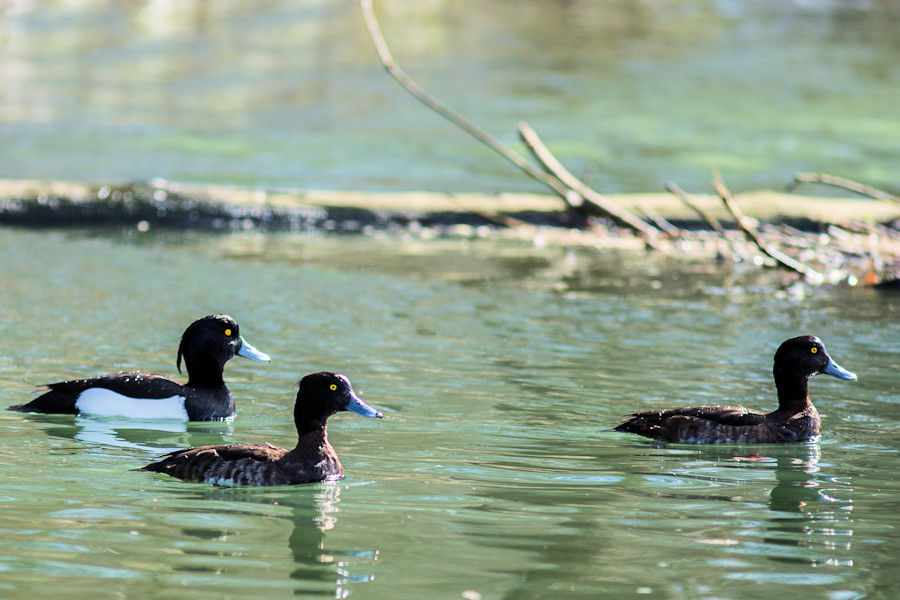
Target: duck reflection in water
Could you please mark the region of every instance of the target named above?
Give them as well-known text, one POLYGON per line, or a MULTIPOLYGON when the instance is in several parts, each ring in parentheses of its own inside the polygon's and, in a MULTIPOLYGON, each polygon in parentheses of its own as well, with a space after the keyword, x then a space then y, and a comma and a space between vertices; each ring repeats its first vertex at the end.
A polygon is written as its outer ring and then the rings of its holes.
POLYGON ((851 486, 840 477, 823 473, 819 464, 820 453, 818 443, 808 444, 809 455, 805 458, 778 456, 775 474, 777 483, 770 493, 769 506, 772 512, 763 542, 777 546, 795 548, 784 554, 779 552, 769 553, 769 559, 781 562, 798 562, 815 566, 853 566, 851 541, 853 533, 851 486), (796 547, 805 549, 803 553, 797 554, 796 547))
POLYGON ((774 511, 780 511, 796 513, 802 513, 809 503, 824 501, 835 501, 831 497, 824 493, 815 476, 821 470, 818 465, 820 457, 820 450, 817 442, 806 445, 808 452, 807 457, 796 457, 780 456, 776 458, 777 466, 774 473, 777 483, 770 493, 769 507, 774 511))
POLYGON ((64 439, 75 440, 90 446, 99 446, 137 450, 143 453, 159 454, 179 449, 187 445, 200 445, 209 441, 211 436, 217 439, 233 434, 233 420, 188 422, 175 420, 147 419, 138 419, 123 417, 84 417, 76 415, 64 415, 32 413, 25 415, 25 419, 39 424, 49 436, 64 439))
MULTIPOLYGON (((731 469, 717 469, 720 474, 711 478, 718 483, 743 483, 756 475, 766 475, 765 471, 771 471, 776 483, 769 493, 767 511, 764 519, 758 521, 758 533, 753 532, 753 527, 741 526, 740 530, 722 531, 722 537, 707 542, 722 544, 728 552, 760 554, 772 561, 816 566, 829 565, 849 566, 854 563, 851 555, 852 517, 851 487, 835 474, 822 472, 819 441, 798 445, 774 447, 755 446, 756 452, 742 452, 740 448, 704 448, 701 454, 704 459, 697 468, 708 471, 710 459, 731 469)), ((701 499, 746 503, 747 497, 741 494, 701 494, 701 499)), ((710 475, 680 471, 672 474, 681 479, 710 479, 710 475)), ((746 522, 752 522, 753 502, 748 505, 749 513, 741 517, 746 522)), ((675 493, 665 495, 674 498, 699 497, 675 493)))
MULTIPOLYGON (((375 580, 374 565, 379 555, 378 549, 359 549, 347 550, 330 547, 327 542, 328 534, 339 527, 339 519, 342 484, 335 481, 326 481, 319 484, 290 488, 260 488, 220 487, 196 488, 188 492, 187 497, 202 503, 203 509, 210 499, 232 503, 223 516, 248 514, 252 520, 260 517, 260 510, 241 511, 239 503, 270 505, 271 510, 265 509, 265 514, 289 519, 292 527, 288 542, 288 548, 293 558, 294 567, 288 575, 294 583, 294 596, 316 598, 351 598, 354 585, 375 580)), ((255 533, 238 526, 228 530, 192 527, 180 529, 184 534, 204 541, 200 548, 205 548, 205 542, 222 542, 234 544, 235 555, 252 559, 253 553, 241 539, 242 535, 255 533)), ((172 566, 177 571, 198 572, 198 566, 186 560, 185 564, 172 566)), ((184 497, 184 488, 179 488, 179 496, 184 497)), ((209 567, 209 572, 219 567, 209 567)))
POLYGON ((342 551, 329 550, 325 544, 326 533, 337 527, 341 486, 334 481, 324 483, 315 493, 315 503, 313 507, 296 504, 292 508, 293 530, 289 540, 289 547, 294 559, 295 568, 289 576, 301 584, 295 591, 296 596, 308 595, 318 597, 318 591, 310 583, 327 580, 335 583, 333 598, 349 598, 352 585, 374 580, 374 564, 379 554, 378 549, 342 551))
POLYGON ((639 473, 656 481, 651 492, 665 503, 672 505, 703 503, 708 509, 732 516, 713 528, 702 528, 688 535, 709 546, 720 546, 725 553, 763 556, 772 561, 813 566, 831 565, 848 566, 854 564, 851 553, 852 521, 852 488, 831 464, 826 472, 820 462, 819 441, 795 445, 707 446, 694 452, 697 460, 686 461, 683 448, 675 451, 665 446, 655 447, 651 454, 659 460, 659 469, 639 473), (759 483, 774 478, 775 482, 765 504, 754 499, 759 483))

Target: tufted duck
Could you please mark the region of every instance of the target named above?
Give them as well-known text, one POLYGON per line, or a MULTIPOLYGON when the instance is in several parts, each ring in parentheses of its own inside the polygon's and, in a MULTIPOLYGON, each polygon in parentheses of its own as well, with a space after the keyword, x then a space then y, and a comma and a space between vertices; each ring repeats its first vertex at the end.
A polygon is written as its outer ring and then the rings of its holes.
POLYGON ((248 344, 240 334, 237 323, 228 315, 211 315, 193 322, 184 332, 178 350, 176 363, 180 373, 182 357, 188 373, 188 382, 183 385, 161 376, 136 372, 110 374, 92 378, 67 381, 48 384, 49 391, 26 404, 13 406, 8 409, 25 412, 112 415, 143 418, 164 418, 197 421, 221 420, 234 415, 234 403, 223 379, 224 364, 235 355, 259 361, 269 361, 270 357, 248 344))
POLYGON ((856 380, 857 376, 837 365, 828 355, 821 341, 815 336, 807 335, 785 340, 775 353, 773 370, 779 403, 778 409, 769 413, 748 409, 741 406, 718 406, 688 407, 638 412, 632 414, 613 430, 633 433, 668 442, 703 443, 781 443, 806 441, 820 433, 820 416, 808 397, 808 378, 818 373, 826 373, 843 380, 856 380))
POLYGON ((250 444, 207 446, 191 448, 170 453, 158 461, 136 470, 160 472, 188 481, 210 483, 220 485, 250 485, 263 486, 306 483, 341 477, 343 473, 337 454, 327 438, 326 423, 328 417, 340 411, 346 410, 368 417, 382 417, 382 413, 369 406, 355 394, 347 377, 336 373, 322 372, 305 376, 299 383, 294 410, 294 420, 298 435, 297 446, 291 451, 268 444, 250 444))

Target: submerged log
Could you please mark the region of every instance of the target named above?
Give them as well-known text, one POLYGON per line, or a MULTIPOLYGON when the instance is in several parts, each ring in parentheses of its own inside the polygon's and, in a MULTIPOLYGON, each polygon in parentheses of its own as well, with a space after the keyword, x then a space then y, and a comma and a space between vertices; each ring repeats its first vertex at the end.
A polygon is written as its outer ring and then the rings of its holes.
MULTIPOLYGON (((454 194, 423 192, 368 193, 355 191, 289 190, 271 191, 241 187, 181 184, 158 180, 148 183, 126 184, 0 180, 0 224, 33 227, 111 227, 140 232, 158 229, 212 231, 309 231, 364 234, 380 231, 404 231, 427 237, 444 235, 473 237, 496 236, 532 243, 638 250, 645 247, 645 240, 626 228, 573 229, 565 222, 556 197, 536 194, 454 194)), ((900 269, 900 235, 892 224, 900 218, 898 208, 888 203, 855 199, 809 198, 769 192, 737 195, 743 208, 769 223, 763 233, 782 244, 782 254, 824 274, 827 281, 880 286, 889 290, 900 269), (824 206, 828 220, 819 218, 824 206)), ((671 240, 661 239, 671 254, 684 261, 711 260, 719 256, 721 235, 703 231, 705 220, 670 194, 612 195, 618 205, 636 211, 642 206, 692 234, 671 240)), ((741 256, 752 257, 757 248, 723 228, 733 226, 727 210, 715 198, 696 195, 691 200, 719 219, 727 238, 741 256)))
MULTIPOLYGON (((88 207, 118 215, 120 224, 134 223, 138 217, 163 225, 176 215, 207 214, 215 218, 245 217, 263 222, 266 215, 304 217, 316 222, 361 218, 371 224, 402 223, 417 219, 443 223, 491 224, 488 214, 494 217, 514 217, 527 224, 569 227, 561 222, 559 200, 552 195, 525 193, 449 193, 418 191, 374 192, 339 190, 273 190, 240 186, 188 184, 156 179, 149 182, 85 182, 0 179, 0 223, 11 224, 18 214, 43 214, 69 225, 53 215, 69 210, 86 212, 88 207)), ((756 191, 733 195, 746 212, 763 221, 790 225, 804 231, 825 232, 832 223, 840 225, 847 235, 875 233, 887 238, 894 229, 889 224, 900 220, 900 209, 890 203, 862 199, 801 196, 773 191, 756 191)), ((667 193, 605 194, 626 209, 637 210, 642 204, 677 226, 695 230, 704 227, 705 221, 675 197, 667 193)), ((733 226, 733 219, 716 195, 691 194, 692 202, 720 221, 722 226, 733 226)), ((40 219, 32 219, 32 225, 42 225, 40 219)))

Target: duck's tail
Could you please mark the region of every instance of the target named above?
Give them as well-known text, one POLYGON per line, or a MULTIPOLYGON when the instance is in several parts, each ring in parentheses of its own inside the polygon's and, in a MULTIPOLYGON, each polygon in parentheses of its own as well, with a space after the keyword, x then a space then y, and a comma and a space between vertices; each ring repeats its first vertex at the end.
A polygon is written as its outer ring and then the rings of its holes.
POLYGON ((68 393, 58 391, 51 389, 42 395, 27 403, 8 407, 8 410, 21 412, 38 413, 71 414, 78 414, 76 403, 78 396, 68 393))

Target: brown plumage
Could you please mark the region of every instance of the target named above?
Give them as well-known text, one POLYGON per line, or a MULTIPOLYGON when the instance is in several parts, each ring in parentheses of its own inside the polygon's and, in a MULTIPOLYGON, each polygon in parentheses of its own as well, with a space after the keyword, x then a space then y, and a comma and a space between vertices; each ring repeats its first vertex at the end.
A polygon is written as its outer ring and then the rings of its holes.
POLYGON ((737 406, 720 406, 686 407, 633 413, 613 430, 632 433, 668 442, 703 443, 782 443, 804 441, 812 438, 820 433, 820 416, 808 397, 808 378, 818 373, 826 373, 841 379, 856 380, 856 375, 840 367, 830 359, 821 341, 814 336, 806 335, 784 341, 775 354, 773 371, 779 402, 778 410, 768 413, 737 406))
POLYGON ((176 451, 163 456, 160 460, 136 470, 160 472, 188 481, 210 483, 220 485, 249 485, 264 486, 306 483, 343 476, 343 470, 337 455, 327 437, 326 425, 328 417, 337 412, 347 410, 369 417, 382 417, 381 413, 365 404, 353 391, 349 381, 344 375, 323 372, 305 376, 300 382, 294 409, 294 418, 298 433, 298 444, 291 451, 268 444, 250 444, 205 446, 176 451))
POLYGON ((249 444, 197 447, 170 453, 160 461, 148 465, 140 470, 161 472, 187 481, 211 483, 221 485, 273 485, 296 484, 323 480, 330 477, 339 477, 343 475, 342 467, 332 445, 325 439, 316 456, 311 457, 289 456, 291 451, 268 444, 249 444))

